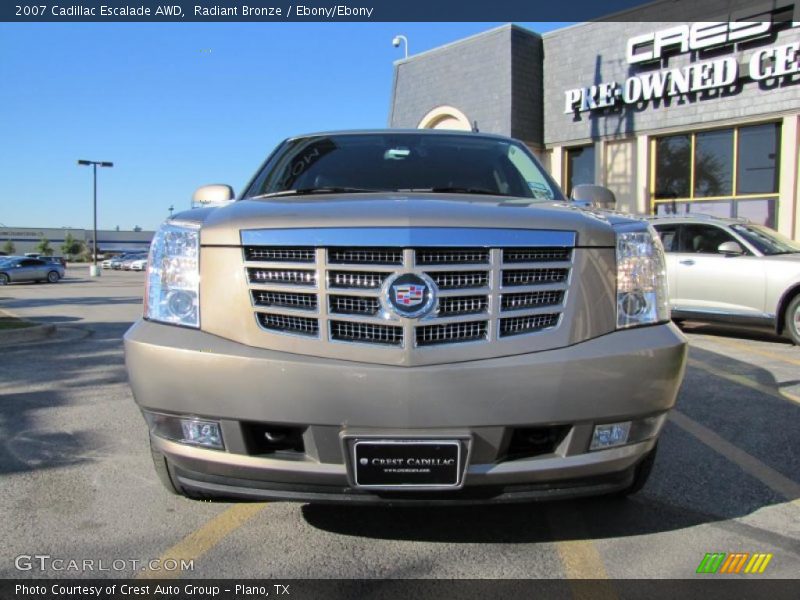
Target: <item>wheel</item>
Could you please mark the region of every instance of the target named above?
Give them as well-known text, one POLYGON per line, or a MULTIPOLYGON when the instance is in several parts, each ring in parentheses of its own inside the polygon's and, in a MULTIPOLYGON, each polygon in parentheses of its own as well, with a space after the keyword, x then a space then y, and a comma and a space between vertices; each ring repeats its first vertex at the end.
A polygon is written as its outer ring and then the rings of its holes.
POLYGON ((184 496, 186 495, 180 485, 174 482, 169 470, 169 464, 166 458, 153 447, 151 442, 151 454, 155 470, 158 477, 165 489, 171 494, 184 496))
POLYGON ((800 345, 800 294, 797 294, 788 305, 784 317, 784 324, 785 332, 791 341, 796 345, 800 345))
POLYGON ((5 285, 9 284, 10 281, 8 275, 1 273, 0 274, 0 285, 5 285))
POLYGON ((50 271, 47 276, 47 281, 50 283, 56 283, 59 281, 60 277, 57 271, 50 271))
POLYGON ((644 459, 637 465, 633 481, 628 487, 617 493, 618 496, 625 497, 636 493, 642 489, 646 483, 652 471, 656 456, 657 450, 657 444, 644 459))

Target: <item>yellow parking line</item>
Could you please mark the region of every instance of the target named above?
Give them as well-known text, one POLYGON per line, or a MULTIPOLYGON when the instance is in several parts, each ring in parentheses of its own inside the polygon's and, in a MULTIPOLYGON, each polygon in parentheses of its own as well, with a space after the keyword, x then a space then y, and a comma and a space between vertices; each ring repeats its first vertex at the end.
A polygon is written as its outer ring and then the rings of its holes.
POLYGON ((760 481, 772 490, 790 500, 800 499, 800 484, 785 476, 723 438, 710 429, 704 426, 677 410, 673 410, 670 414, 670 421, 692 435, 707 446, 738 466, 742 470, 760 481))
POLYGON ((800 366, 800 359, 791 358, 783 355, 746 344, 732 340, 720 338, 713 338, 713 343, 714 343, 739 349, 747 353, 751 353, 770 358, 791 364, 800 366))
POLYGON ((763 393, 782 400, 787 400, 796 404, 800 404, 800 396, 789 392, 767 386, 742 375, 735 374, 712 366, 707 363, 691 358, 688 362, 690 366, 701 369, 713 375, 743 386, 759 391, 763 393))
MULTIPOLYGON (((267 506, 265 503, 244 503, 235 505, 221 513, 184 538, 165 552, 160 558, 160 564, 169 559, 180 561, 194 560, 202 556, 210 550, 229 534, 243 525, 267 506)), ((181 577, 182 571, 178 570, 172 571, 146 569, 137 575, 137 579, 169 579, 181 577)))

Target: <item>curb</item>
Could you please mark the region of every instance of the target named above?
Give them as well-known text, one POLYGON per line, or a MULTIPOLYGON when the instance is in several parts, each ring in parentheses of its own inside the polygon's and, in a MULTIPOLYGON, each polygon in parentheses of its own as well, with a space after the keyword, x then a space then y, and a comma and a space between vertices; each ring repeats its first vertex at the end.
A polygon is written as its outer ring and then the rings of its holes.
MULTIPOLYGON (((0 345, 15 344, 41 340, 54 335, 57 327, 53 324, 37 324, 32 326, 19 329, 4 330, 0 332, 0 345)), ((0 309, 0 316, 5 316, 29 322, 34 322, 23 318, 10 311, 4 309, 0 309)))

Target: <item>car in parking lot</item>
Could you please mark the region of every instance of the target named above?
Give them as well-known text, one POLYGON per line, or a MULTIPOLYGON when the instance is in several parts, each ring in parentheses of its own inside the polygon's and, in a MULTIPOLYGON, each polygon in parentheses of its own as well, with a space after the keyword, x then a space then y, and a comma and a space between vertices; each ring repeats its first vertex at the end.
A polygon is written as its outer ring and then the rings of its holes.
POLYGON ((138 253, 130 256, 121 262, 121 269, 128 271, 133 269, 133 264, 138 262, 142 260, 147 260, 147 254, 138 253))
MULTIPOLYGON (((571 204, 524 144, 509 138, 479 133, 388 130, 316 134, 288 139, 277 148, 238 201, 229 186, 215 184, 198 189, 193 200, 205 205, 170 218, 154 236, 146 277, 144 315, 125 334, 126 365, 133 394, 148 425, 155 469, 168 491, 189 496, 384 504, 494 503, 635 492, 646 482, 655 458, 657 440, 683 380, 687 340, 669 318, 663 251, 657 233, 643 220, 571 204)), ((608 190, 596 188, 597 200, 611 196, 608 190)))
POLYGON ((114 270, 122 270, 125 262, 129 260, 141 258, 144 254, 137 252, 126 252, 128 253, 121 254, 111 259, 110 260, 110 268, 114 270))
POLYGON ((142 271, 146 269, 147 265, 147 257, 145 257, 130 261, 130 270, 135 271, 142 271))
POLYGON ((37 258, 21 257, 4 257, 0 262, 0 285, 5 285, 10 283, 27 282, 46 281, 50 283, 57 283, 65 274, 65 268, 59 263, 52 263, 37 258))
POLYGON ((666 253, 667 271, 673 318, 677 320, 691 319, 768 326, 792 340, 796 344, 800 344, 800 244, 767 227, 739 219, 697 215, 653 217, 650 221, 660 236, 666 253))

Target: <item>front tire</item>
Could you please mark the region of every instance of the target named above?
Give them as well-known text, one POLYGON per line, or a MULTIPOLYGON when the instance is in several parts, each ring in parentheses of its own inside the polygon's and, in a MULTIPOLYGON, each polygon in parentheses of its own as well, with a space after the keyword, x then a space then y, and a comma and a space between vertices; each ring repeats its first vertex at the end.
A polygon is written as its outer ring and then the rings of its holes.
POLYGON ((0 273, 0 286, 7 285, 11 282, 8 275, 0 273))
POLYGON ((60 277, 57 271, 50 271, 47 276, 47 281, 50 283, 56 283, 59 281, 60 277))
POLYGON ((798 294, 789 302, 784 315, 784 326, 787 337, 796 345, 800 345, 800 294, 798 294))

